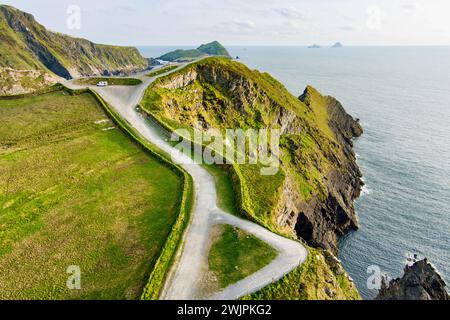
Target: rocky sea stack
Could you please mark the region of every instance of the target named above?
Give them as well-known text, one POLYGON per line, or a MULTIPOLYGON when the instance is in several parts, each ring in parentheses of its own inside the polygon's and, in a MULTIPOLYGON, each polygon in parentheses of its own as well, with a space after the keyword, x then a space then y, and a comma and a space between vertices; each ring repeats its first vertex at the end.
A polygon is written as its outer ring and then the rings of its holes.
POLYGON ((332 47, 333 48, 343 48, 343 46, 341 42, 339 42, 335 43, 332 47))
POLYGON ((430 263, 425 259, 405 267, 405 272, 402 278, 393 279, 389 284, 384 283, 376 299, 379 300, 450 300, 450 296, 446 288, 446 284, 438 272, 431 263, 430 263))

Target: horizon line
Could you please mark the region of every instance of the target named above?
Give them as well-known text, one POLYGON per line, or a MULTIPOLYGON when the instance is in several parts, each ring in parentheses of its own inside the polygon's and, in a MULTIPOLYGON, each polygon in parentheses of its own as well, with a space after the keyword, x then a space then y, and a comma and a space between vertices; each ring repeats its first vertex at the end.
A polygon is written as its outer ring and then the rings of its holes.
MULTIPOLYGON (((450 44, 359 44, 347 45, 343 44, 343 48, 348 47, 450 47, 450 44)), ((221 43, 225 46, 230 47, 241 47, 245 46, 250 47, 308 47, 314 45, 314 44, 267 44, 225 44, 221 43)), ((133 44, 125 45, 115 44, 118 46, 124 46, 147 47, 160 47, 169 46, 173 47, 177 46, 184 47, 198 47, 198 43, 196 44, 133 44)), ((315 44, 323 48, 330 48, 335 44, 329 45, 330 44, 325 45, 315 44)))

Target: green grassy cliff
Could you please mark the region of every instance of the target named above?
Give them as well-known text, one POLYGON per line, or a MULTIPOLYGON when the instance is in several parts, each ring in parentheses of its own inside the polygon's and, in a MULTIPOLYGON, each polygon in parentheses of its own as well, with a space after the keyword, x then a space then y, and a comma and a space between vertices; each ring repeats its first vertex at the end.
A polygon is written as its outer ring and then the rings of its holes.
POLYGON ((283 85, 266 73, 250 70, 242 64, 221 58, 210 58, 190 65, 180 71, 156 80, 145 94, 143 108, 155 118, 173 129, 184 128, 190 130, 197 125, 203 129, 216 128, 223 131, 229 128, 255 129, 276 128, 281 129, 280 149, 280 170, 273 176, 260 175, 261 166, 248 164, 223 167, 230 171, 241 187, 237 191, 242 212, 250 218, 278 232, 295 233, 313 245, 336 251, 336 236, 358 226, 352 200, 358 196, 362 184, 352 148, 351 137, 360 135, 362 131, 358 123, 346 114, 339 102, 332 98, 323 96, 310 86, 299 99, 288 92, 283 85))
MULTIPOLYGON (((101 75, 125 74, 147 69, 149 63, 147 59, 143 58, 136 48, 95 44, 87 40, 75 38, 62 34, 49 31, 35 20, 33 16, 10 6, 0 5, 0 70, 14 71, 16 77, 20 77, 24 70, 38 71, 53 78, 53 84, 59 76, 67 79, 75 77, 101 75)), ((33 85, 21 86, 19 82, 15 87, 10 86, 9 94, 22 93, 32 91, 33 85)), ((31 77, 29 81, 36 82, 36 87, 43 83, 40 75, 31 77)), ((2 86, 6 80, 0 77, 2 86)))
MULTIPOLYGON (((179 71, 157 79, 147 90, 142 105, 145 112, 171 130, 183 128, 193 133, 194 127, 204 131, 214 128, 223 132, 227 129, 280 129, 280 168, 275 175, 264 176, 260 173, 261 165, 244 164, 220 165, 231 179, 236 203, 241 214, 275 232, 303 239, 313 248, 320 248, 318 255, 323 256, 329 252, 337 254, 337 236, 358 227, 358 220, 354 209, 353 200, 358 197, 362 186, 361 177, 353 150, 352 139, 362 134, 362 129, 357 121, 347 114, 342 106, 336 99, 322 95, 312 87, 307 87, 301 97, 295 97, 279 82, 268 74, 250 69, 240 63, 227 59, 213 57, 191 64, 179 71)), ((358 297, 356 290, 345 290, 351 282, 335 276, 335 284, 341 289, 332 291, 340 298, 358 297)), ((325 274, 334 267, 324 262, 320 266, 313 260, 314 264, 313 272, 318 268, 325 274)), ((323 292, 314 297, 320 299, 325 288, 321 278, 316 278, 323 292)), ((302 282, 289 280, 295 288, 302 282)), ((297 273, 303 277, 310 272, 302 271, 297 273)))
POLYGON ((209 56, 219 56, 230 57, 229 53, 223 45, 216 41, 207 44, 203 44, 196 49, 183 50, 179 49, 165 54, 158 58, 158 59, 166 61, 176 62, 185 61, 191 61, 202 57, 209 56))

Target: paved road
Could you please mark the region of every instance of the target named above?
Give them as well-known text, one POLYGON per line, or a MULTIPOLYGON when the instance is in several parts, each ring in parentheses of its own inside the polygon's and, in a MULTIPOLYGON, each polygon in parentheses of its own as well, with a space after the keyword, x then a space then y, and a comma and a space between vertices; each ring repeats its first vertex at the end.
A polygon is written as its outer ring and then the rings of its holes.
MULTIPOLYGON (((134 109, 142 98, 145 90, 156 78, 148 78, 141 74, 137 76, 144 82, 137 86, 127 86, 91 87, 151 143, 173 156, 175 161, 181 164, 184 168, 193 178, 195 190, 195 201, 190 224, 185 232, 182 250, 178 255, 177 261, 171 271, 161 294, 161 299, 174 300, 184 299, 189 300, 203 298, 200 294, 199 289, 202 272, 207 264, 207 245, 211 229, 216 224, 228 224, 239 228, 260 238, 275 248, 278 252, 277 258, 271 263, 259 271, 213 295, 205 298, 216 299, 233 300, 257 291, 270 283, 279 279, 304 262, 307 256, 307 250, 299 243, 277 235, 254 223, 238 218, 223 211, 216 206, 217 200, 216 188, 214 179, 205 168, 195 163, 188 157, 182 154, 174 153, 172 148, 161 133, 161 129, 147 121, 134 109)), ((68 87, 75 89, 84 87, 70 81, 63 83, 68 87)))

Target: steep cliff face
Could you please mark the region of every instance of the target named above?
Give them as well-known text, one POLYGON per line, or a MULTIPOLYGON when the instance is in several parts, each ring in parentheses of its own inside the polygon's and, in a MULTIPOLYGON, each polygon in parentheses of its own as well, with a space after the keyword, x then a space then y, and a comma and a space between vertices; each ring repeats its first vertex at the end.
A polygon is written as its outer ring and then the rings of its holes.
POLYGON ((352 138, 362 135, 362 129, 358 122, 346 113, 340 103, 333 98, 320 95, 314 88, 308 87, 299 99, 290 94, 282 85, 268 74, 250 70, 240 63, 218 58, 210 58, 188 66, 179 72, 157 80, 146 93, 143 108, 152 116, 174 128, 188 128, 200 125, 203 129, 213 128, 220 129, 276 128, 281 130, 280 149, 280 170, 273 176, 262 176, 257 165, 238 165, 233 168, 240 180, 242 209, 247 216, 272 229, 295 234, 314 246, 337 252, 336 236, 358 227, 353 201, 359 194, 362 186, 361 177, 352 147, 352 138))
POLYGON ((389 284, 384 283, 384 285, 376 299, 379 300, 450 300, 450 296, 446 288, 446 284, 435 268, 425 259, 424 260, 416 262, 413 265, 405 267, 405 272, 402 278, 393 279, 389 284))
POLYGON ((316 103, 321 100, 327 106, 328 124, 334 133, 342 151, 333 161, 334 165, 325 176, 326 194, 325 199, 315 196, 309 201, 294 204, 300 211, 295 222, 295 231, 310 244, 337 252, 337 235, 342 235, 352 229, 357 229, 359 224, 354 205, 354 200, 359 197, 363 184, 361 179, 362 175, 356 162, 352 139, 362 135, 363 130, 358 121, 349 116, 340 103, 332 97, 321 97, 319 93, 312 88, 308 87, 300 98, 309 108, 314 108, 316 103))
POLYGON ((80 39, 49 31, 35 20, 33 16, 12 7, 0 4, 0 67, 21 71, 26 70, 36 70, 67 79, 84 76, 123 74, 147 69, 149 64, 148 60, 142 57, 136 48, 99 45, 84 39, 80 39))

